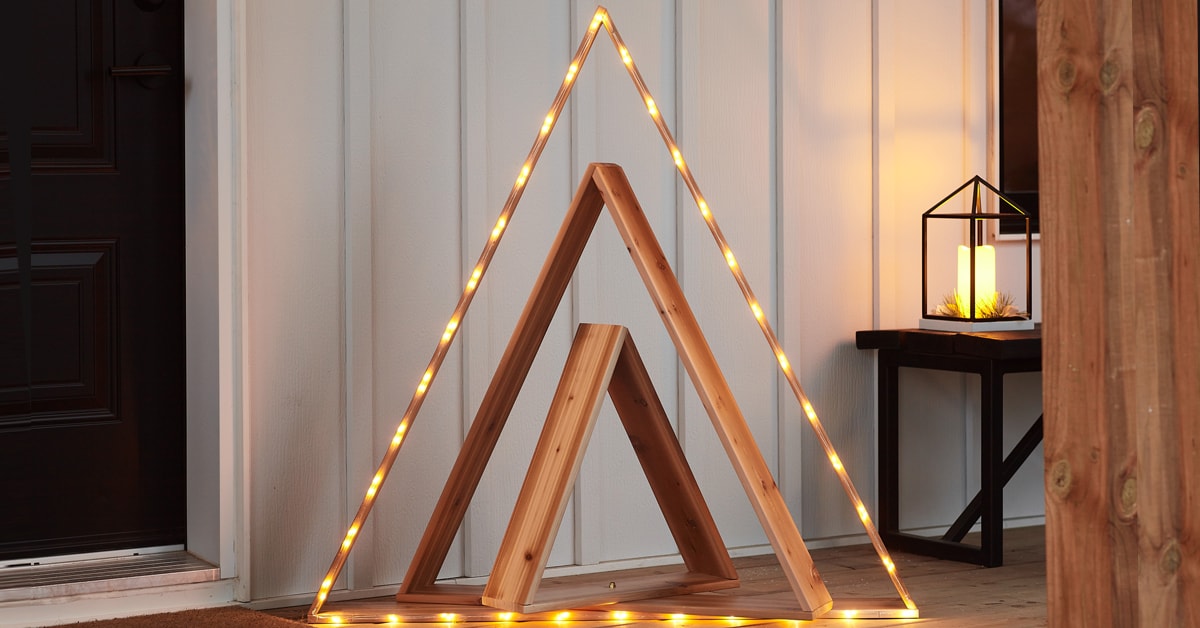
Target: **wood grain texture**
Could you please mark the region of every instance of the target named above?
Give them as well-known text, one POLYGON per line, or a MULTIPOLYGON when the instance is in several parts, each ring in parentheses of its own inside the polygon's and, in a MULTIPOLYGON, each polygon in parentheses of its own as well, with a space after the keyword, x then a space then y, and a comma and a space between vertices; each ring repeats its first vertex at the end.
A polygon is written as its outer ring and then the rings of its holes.
POLYGON ((484 604, 511 611, 523 611, 531 606, 578 473, 588 441, 593 429, 621 349, 627 336, 625 328, 614 325, 581 324, 578 330, 553 399, 483 596, 484 604))
POLYGON ((398 594, 414 592, 433 583, 446 556, 518 395, 590 234, 603 205, 602 197, 591 183, 591 167, 572 201, 573 210, 564 221, 483 399, 398 594))
MULTIPOLYGON (((403 601, 410 594, 431 595, 431 585, 485 467, 553 313, 594 226, 601 202, 607 206, 691 378, 760 522, 783 565, 800 611, 819 615, 832 607, 832 600, 815 567, 778 488, 650 226, 620 166, 593 163, 579 189, 523 313, 448 482, 396 600, 403 601)), ((515 610, 530 610, 548 549, 582 456, 582 447, 598 413, 598 394, 588 388, 602 381, 606 388, 613 363, 604 363, 604 379, 597 379, 596 356, 603 355, 604 340, 585 340, 573 352, 533 462, 483 600, 487 604, 515 610), (587 413, 565 411, 581 394, 589 404, 587 413), (557 517, 547 516, 556 508, 557 517)), ((728 571, 715 555, 710 541, 694 547, 705 563, 728 571)), ((621 379, 640 378, 642 387, 650 386, 639 358, 621 379)), ((665 466, 654 482, 669 484, 681 477, 678 467, 665 466)), ((693 481, 691 506, 701 499, 693 481)), ((679 511, 671 507, 663 513, 673 520, 679 511)))
POLYGON ((1200 474, 1195 408, 1200 407, 1200 331, 1196 243, 1200 238, 1197 186, 1196 2, 1101 2, 1097 0, 1052 0, 1038 4, 1040 170, 1044 248, 1047 529, 1049 620, 1051 626, 1197 625, 1200 621, 1200 551, 1192 540, 1199 538, 1200 474))
POLYGON ((621 169, 613 164, 598 165, 593 176, 642 277, 679 352, 681 360, 693 383, 765 532, 784 568, 792 587, 803 609, 819 613, 829 608, 832 600, 813 564, 811 558, 779 490, 689 305, 671 271, 669 263, 655 241, 650 227, 621 169))
POLYGON ((488 606, 523 613, 587 606, 716 590, 738 586, 736 571, 635 346, 624 327, 612 325, 581 324, 578 331, 492 571, 480 601, 488 606), (684 572, 607 582, 564 582, 546 591, 540 590, 542 576, 606 392, 610 395, 688 569, 684 572))
POLYGON ((608 388, 608 392, 678 549, 688 570, 736 580, 737 573, 672 426, 631 336, 627 336, 608 388))

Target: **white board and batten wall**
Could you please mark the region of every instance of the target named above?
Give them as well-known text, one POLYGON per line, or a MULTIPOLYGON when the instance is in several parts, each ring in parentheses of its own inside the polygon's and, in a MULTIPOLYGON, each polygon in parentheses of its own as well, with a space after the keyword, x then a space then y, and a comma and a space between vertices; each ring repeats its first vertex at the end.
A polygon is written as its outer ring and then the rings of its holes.
MULTIPOLYGON (((242 144, 244 469, 245 598, 265 600, 312 594, 338 546, 477 259, 595 7, 585 2, 254 0, 242 7, 238 130, 242 144)), ((606 4, 861 494, 872 504, 875 491, 874 355, 854 349, 855 330, 917 325, 920 304, 920 213, 952 188, 988 167, 987 4, 982 0, 767 1, 611 0, 606 4)), ((392 587, 401 580, 465 433, 587 163, 605 160, 623 165, 805 536, 814 546, 862 539, 858 520, 810 433, 753 320, 608 39, 598 38, 473 306, 351 557, 338 588, 392 587)), ((770 549, 610 220, 603 216, 552 324, 441 576, 476 577, 488 574, 577 323, 620 323, 632 331, 728 546, 746 554, 770 549)), ((611 406, 605 405, 550 560, 556 566, 632 565, 675 554, 671 539, 611 406)), ((907 444, 922 455, 904 459, 904 526, 948 525, 977 486, 975 385, 962 375, 904 373, 907 444)), ((1039 465, 1031 462, 1008 488, 1006 515, 1015 520, 1042 515, 1039 465)), ((1009 388, 1014 415, 1038 412, 1040 389, 1036 375, 1009 388)))

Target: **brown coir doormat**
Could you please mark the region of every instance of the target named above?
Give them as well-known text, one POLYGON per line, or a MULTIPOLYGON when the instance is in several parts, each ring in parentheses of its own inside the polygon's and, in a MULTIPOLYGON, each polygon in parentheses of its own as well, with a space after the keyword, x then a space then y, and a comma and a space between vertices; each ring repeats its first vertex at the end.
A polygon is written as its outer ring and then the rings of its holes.
POLYGON ((211 627, 232 628, 296 628, 305 624, 237 606, 182 611, 107 620, 92 621, 59 625, 73 628, 207 628, 211 627))

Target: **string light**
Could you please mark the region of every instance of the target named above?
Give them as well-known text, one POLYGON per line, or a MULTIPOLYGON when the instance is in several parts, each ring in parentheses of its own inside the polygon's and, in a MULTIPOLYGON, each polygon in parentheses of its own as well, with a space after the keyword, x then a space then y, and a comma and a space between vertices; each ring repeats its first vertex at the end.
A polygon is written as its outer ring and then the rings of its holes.
POLYGON ((576 63, 572 63, 569 67, 566 76, 564 80, 565 83, 569 83, 573 81, 578 71, 578 66, 576 63))
POLYGON ((680 150, 677 148, 672 150, 672 156, 675 164, 678 169, 682 170, 684 167, 684 161, 680 150))
POLYGON ((838 472, 842 472, 844 469, 839 457, 835 454, 831 454, 829 458, 834 469, 838 472))
POLYGON ((627 48, 622 45, 619 49, 620 55, 624 64, 627 66, 631 66, 633 62, 630 54, 627 48))
POLYGON ((468 291, 473 291, 478 285, 483 273, 482 268, 476 267, 473 271, 466 285, 468 291))
POLYGON ((458 325, 458 321, 455 319, 451 319, 448 323, 443 334, 442 339, 443 342, 449 342, 453 337, 453 335, 458 325))
POLYGON ((705 200, 700 199, 697 203, 702 216, 707 222, 712 219, 709 209, 708 205, 705 200))
POLYGON ((750 307, 755 318, 756 319, 762 321, 764 314, 760 306, 756 303, 751 303, 750 307))
POLYGON ((652 98, 646 97, 645 101, 648 112, 652 117, 658 117, 658 111, 655 103, 652 98))
POLYGON ((541 128, 541 134, 547 134, 552 129, 554 120, 554 115, 552 111, 545 117, 543 125, 541 128))

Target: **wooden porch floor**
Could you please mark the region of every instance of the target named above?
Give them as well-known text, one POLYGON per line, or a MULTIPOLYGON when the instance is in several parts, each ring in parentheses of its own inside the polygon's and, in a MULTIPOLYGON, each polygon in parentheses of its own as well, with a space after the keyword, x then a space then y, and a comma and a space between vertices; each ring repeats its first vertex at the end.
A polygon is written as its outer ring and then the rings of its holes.
MULTIPOLYGON (((824 619, 803 622, 723 621, 650 622, 610 621, 589 622, 455 623, 453 628, 471 628, 489 626, 512 628, 605 628, 619 626, 708 626, 723 628, 735 626, 842 627, 884 628, 911 624, 939 628, 962 627, 980 628, 991 627, 1020 628, 1046 626, 1046 585, 1044 527, 1005 530, 1004 566, 988 569, 970 564, 941 560, 899 552, 893 554, 900 576, 921 611, 920 619, 824 619)), ((815 563, 835 601, 842 597, 896 597, 896 593, 869 544, 812 551, 815 563)), ((743 586, 766 594, 790 591, 773 555, 735 559, 743 586)), ((266 612, 280 617, 302 620, 307 609, 302 606, 266 612)))

